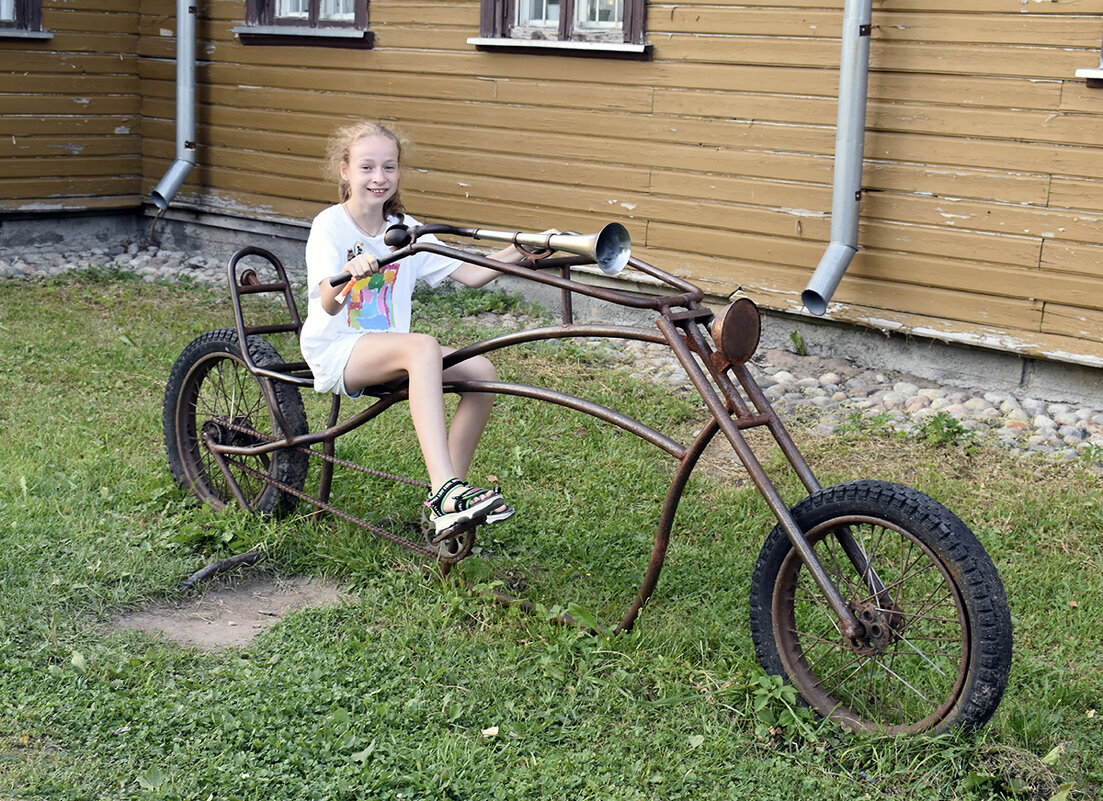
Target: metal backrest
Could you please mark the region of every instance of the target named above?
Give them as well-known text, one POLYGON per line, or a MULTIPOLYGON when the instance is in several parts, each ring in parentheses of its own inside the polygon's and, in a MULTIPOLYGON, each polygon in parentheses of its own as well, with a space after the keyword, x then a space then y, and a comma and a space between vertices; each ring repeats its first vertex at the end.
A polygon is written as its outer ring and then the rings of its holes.
POLYGON ((255 374, 302 386, 313 386, 313 377, 307 364, 301 361, 259 366, 254 362, 247 346, 249 336, 276 333, 294 333, 297 340, 301 333, 302 323, 285 268, 277 256, 268 250, 253 246, 248 246, 236 252, 228 262, 227 275, 237 332, 242 348, 242 354, 248 368, 255 374), (246 325, 242 305, 242 296, 262 293, 278 293, 282 295, 290 320, 286 323, 255 325, 246 325), (276 282, 262 282, 256 271, 250 267, 239 268, 239 263, 245 258, 250 256, 262 258, 270 264, 276 275, 276 282))

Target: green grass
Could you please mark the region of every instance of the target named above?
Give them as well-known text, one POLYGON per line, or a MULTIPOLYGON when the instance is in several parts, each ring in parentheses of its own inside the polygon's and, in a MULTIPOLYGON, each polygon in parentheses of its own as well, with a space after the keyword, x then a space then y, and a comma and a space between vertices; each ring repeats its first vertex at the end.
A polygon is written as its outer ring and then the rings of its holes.
MULTIPOLYGON (((419 559, 337 519, 262 521, 235 510, 215 515, 175 488, 166 468, 159 427, 164 383, 178 353, 197 334, 232 323, 224 290, 145 283, 103 271, 49 281, 4 281, 0 288, 0 799, 462 799, 505 798, 698 799, 1099 798, 1103 772, 1103 614, 1103 500, 1090 465, 1013 460, 941 428, 909 440, 872 429, 822 441, 795 430, 823 484, 863 477, 901 481, 936 496, 970 523, 999 566, 1011 602, 1017 639, 1011 683, 994 721, 977 734, 895 739, 852 735, 810 718, 787 688, 764 676, 752 656, 746 596, 754 556, 774 521, 747 482, 700 475, 686 491, 661 584, 631 635, 594 637, 486 599, 480 587, 507 588, 552 614, 564 610, 614 623, 635 595, 674 462, 636 439, 584 416, 525 400, 500 398, 471 477, 497 476, 519 512, 514 522, 481 532, 477 553, 445 579, 419 559), (268 549, 268 570, 333 577, 350 586, 353 601, 294 613, 245 648, 208 653, 109 626, 112 612, 176 594, 176 583, 209 561, 256 547, 268 549)), ((559 387, 616 407, 686 441, 701 422, 696 404, 631 380, 579 345, 551 343, 493 355, 503 378, 559 387)), ((404 408, 340 442, 342 454, 407 476, 423 472, 404 408)), ((417 490, 339 471, 335 498, 366 516, 417 516, 417 490)), ((516 303, 497 295, 466 293, 422 298, 418 314, 450 345, 482 338, 458 317, 516 303)), ((306 394, 313 426, 325 412, 323 399, 306 394)), ((792 503, 800 494, 791 477, 780 480, 792 503)))

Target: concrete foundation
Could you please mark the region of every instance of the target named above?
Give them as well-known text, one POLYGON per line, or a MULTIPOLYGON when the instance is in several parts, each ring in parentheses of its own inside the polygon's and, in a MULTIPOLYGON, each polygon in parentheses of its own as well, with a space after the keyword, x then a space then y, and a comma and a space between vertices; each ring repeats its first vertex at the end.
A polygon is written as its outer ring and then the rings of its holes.
MULTIPOLYGON (((806 355, 846 359, 869 368, 905 372, 949 386, 1010 391, 1052 401, 1061 401, 1103 407, 1103 369, 1056 361, 1026 358, 1016 354, 857 327, 799 315, 763 312, 762 346, 793 351, 802 346, 806 355)), ((302 253, 309 229, 302 223, 240 219, 173 208, 156 218, 150 214, 99 214, 55 216, 0 216, 0 247, 30 247, 41 244, 56 249, 59 244, 71 242, 73 251, 122 241, 155 242, 164 248, 227 259, 243 245, 257 245, 275 252, 293 276, 306 276, 302 253)), ((655 313, 629 309, 576 295, 572 298, 574 320, 650 326, 655 313)), ((559 313, 562 293, 552 287, 506 276, 493 285, 559 313)), ((578 272, 579 279, 646 294, 653 293, 655 287, 610 279, 596 270, 578 272)), ((705 299, 718 309, 726 303, 723 298, 705 299)))

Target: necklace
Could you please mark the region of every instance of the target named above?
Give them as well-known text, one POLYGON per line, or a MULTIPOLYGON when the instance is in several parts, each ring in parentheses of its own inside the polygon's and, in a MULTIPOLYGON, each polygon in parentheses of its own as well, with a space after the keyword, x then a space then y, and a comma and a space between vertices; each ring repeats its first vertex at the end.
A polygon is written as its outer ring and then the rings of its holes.
POLYGON ((386 219, 383 219, 376 227, 374 232, 369 231, 367 227, 361 224, 361 223, 352 212, 348 205, 348 201, 341 202, 341 204, 349 218, 360 231, 366 235, 373 238, 380 236, 386 228, 386 219))

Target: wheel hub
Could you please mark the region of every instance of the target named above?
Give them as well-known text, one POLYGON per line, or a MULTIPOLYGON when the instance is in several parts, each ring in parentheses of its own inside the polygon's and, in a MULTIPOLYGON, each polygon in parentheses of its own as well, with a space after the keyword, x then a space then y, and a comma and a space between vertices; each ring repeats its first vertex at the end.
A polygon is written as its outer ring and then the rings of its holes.
POLYGON ((899 638, 899 633, 902 617, 898 612, 888 612, 878 607, 875 602, 856 602, 851 604, 851 611, 864 628, 865 632, 863 637, 849 640, 849 646, 854 652, 866 656, 876 656, 884 651, 899 638))
POLYGON ((235 447, 250 447, 263 441, 258 435, 247 433, 254 429, 251 419, 246 416, 235 418, 231 421, 220 417, 206 419, 202 425, 200 439, 208 441, 215 445, 235 447))

